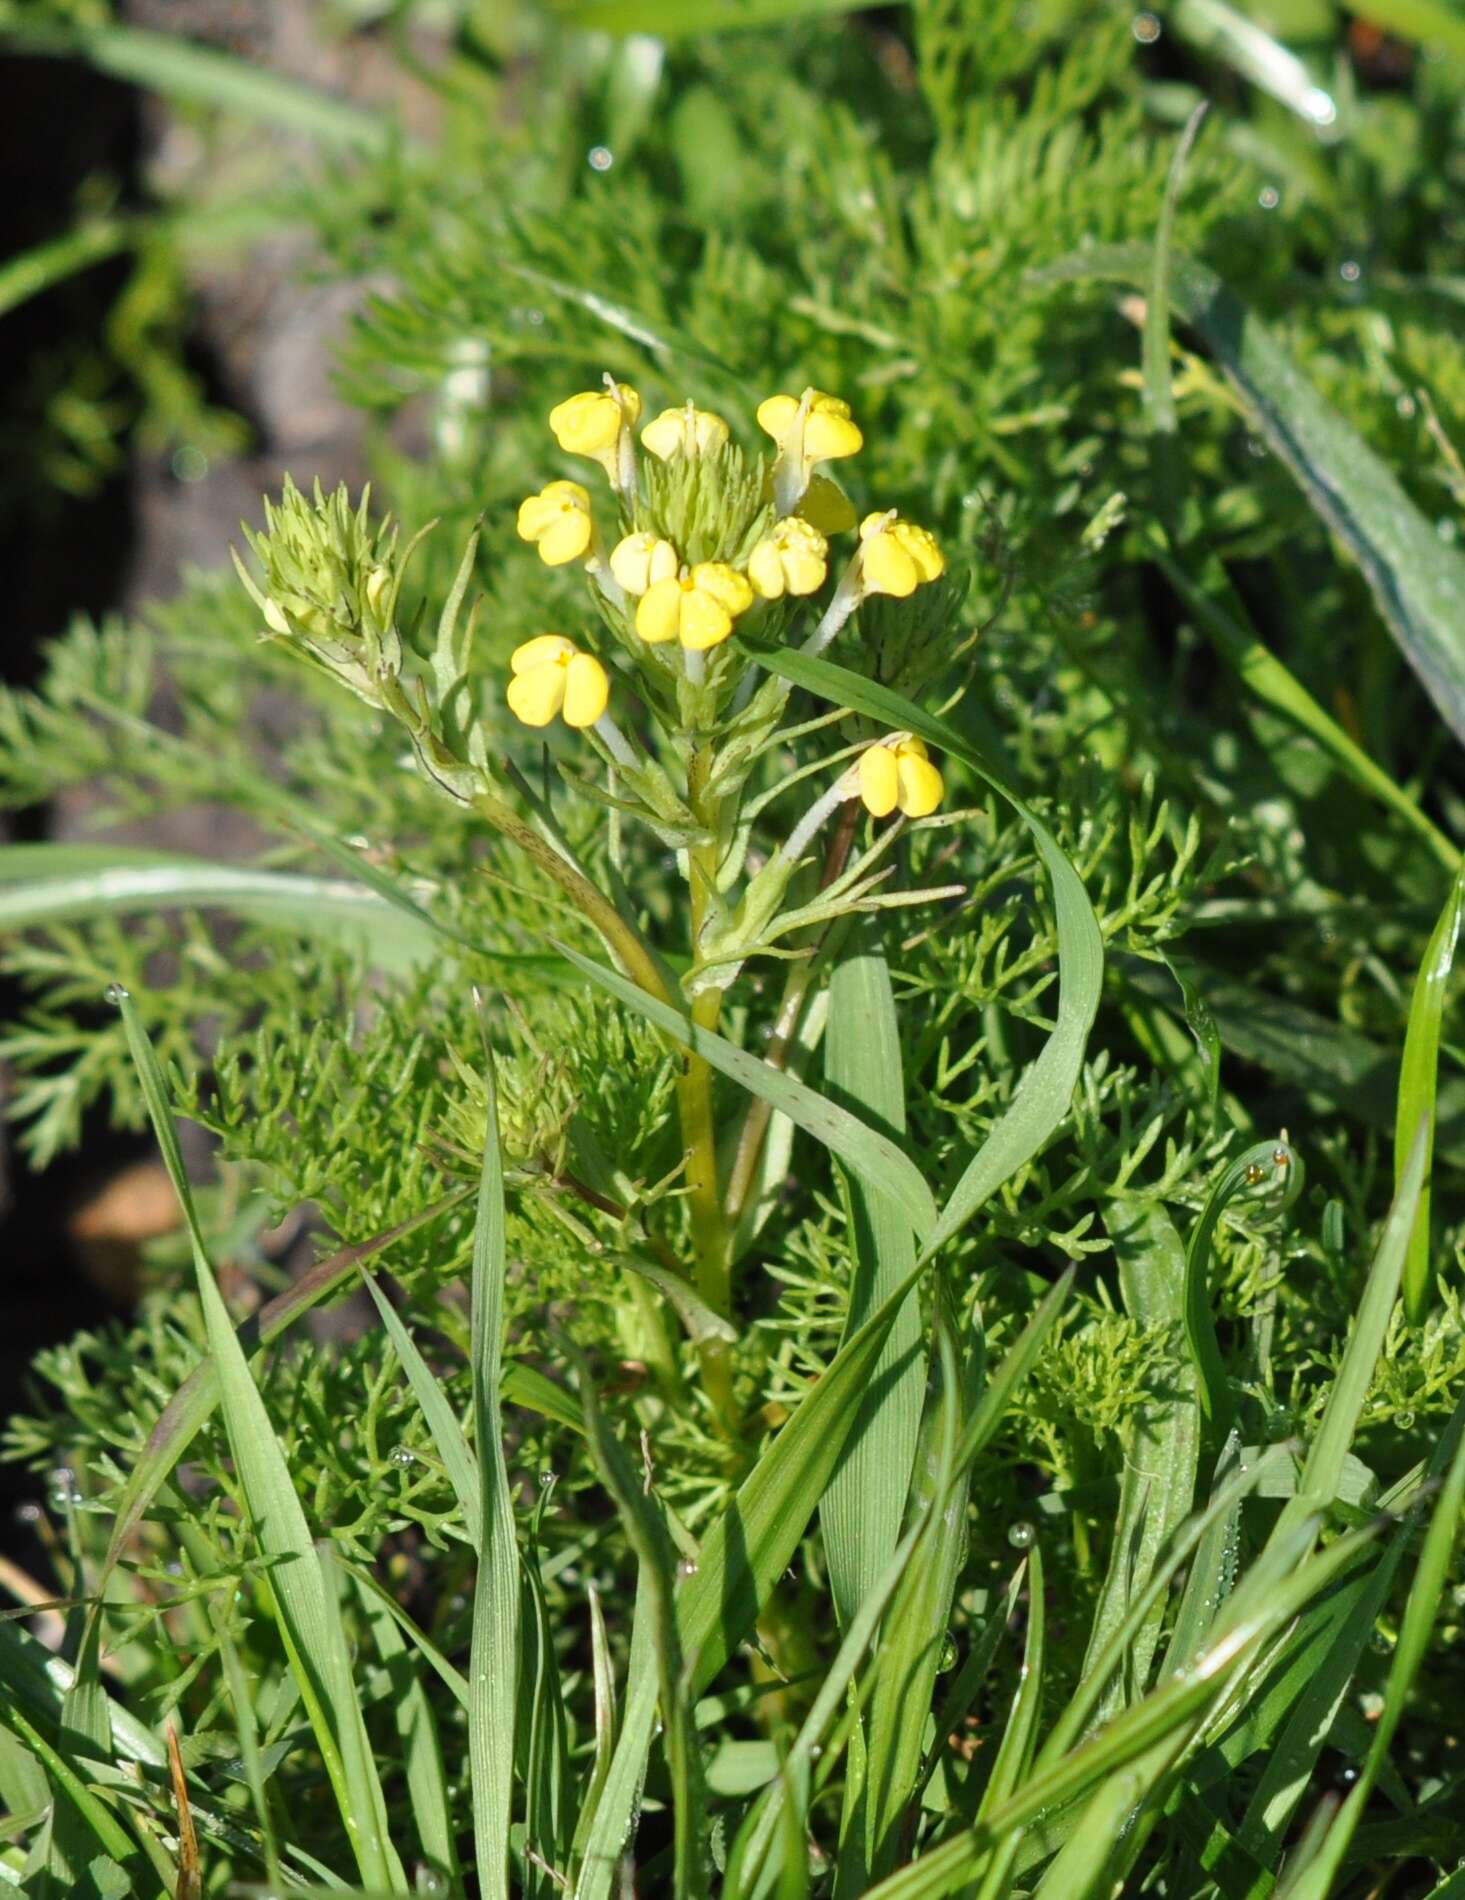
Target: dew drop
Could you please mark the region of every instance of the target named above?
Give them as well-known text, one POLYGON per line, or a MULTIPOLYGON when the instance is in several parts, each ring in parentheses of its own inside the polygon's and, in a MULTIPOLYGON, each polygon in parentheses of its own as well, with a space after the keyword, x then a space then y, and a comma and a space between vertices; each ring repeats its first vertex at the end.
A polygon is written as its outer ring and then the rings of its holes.
POLYGON ((1344 282, 1351 285, 1356 284, 1360 281, 1362 273, 1360 264, 1355 260, 1349 259, 1342 262, 1339 267, 1339 275, 1344 282))
POLYGON ((542 1489, 549 1490, 557 1483, 557 1475, 552 1469, 546 1468, 540 1471, 538 1475, 538 1482, 542 1489))
POLYGON ((1008 1533, 1009 1544, 1016 1549, 1025 1550, 1031 1547, 1036 1538, 1035 1527, 1029 1522, 1021 1519, 1010 1527, 1008 1533))
POLYGON ((1162 29, 1161 21, 1153 12, 1146 10, 1136 14, 1131 23, 1131 32, 1136 41, 1144 45, 1152 45, 1161 37, 1162 29))
POLYGON ((14 1520, 20 1524, 34 1524, 40 1520, 42 1513, 40 1505, 33 1501, 25 1501, 15 1506, 13 1513, 14 1520))
POLYGON ((614 156, 610 149, 603 145, 592 146, 587 155, 587 161, 593 171, 603 174, 611 168, 614 162, 614 156))
POLYGON ((392 1449, 389 1455, 389 1462, 394 1466, 400 1469, 408 1468, 415 1463, 416 1455, 410 1448, 404 1445, 398 1445, 392 1449))
POLYGON ((1411 418, 1416 414, 1417 406, 1415 398, 1406 392, 1400 395, 1396 400, 1396 413, 1403 418, 1411 418))
POLYGON ((690 1558, 686 1558, 677 1563, 676 1574, 679 1580, 684 1580, 698 1574, 698 1564, 690 1558))
POLYGON ((128 999, 129 993, 125 986, 118 982, 114 982, 107 985, 104 994, 106 1001, 115 1006, 128 999))
POLYGON ((47 1474, 47 1501, 53 1510, 64 1510, 81 1502, 80 1495, 76 1488, 74 1472, 68 1467, 61 1466, 54 1469, 47 1474))
POLYGON ((1261 208, 1267 210, 1273 210, 1279 207, 1281 200, 1281 193, 1276 187, 1269 185, 1262 188, 1258 195, 1258 203, 1261 208))
POLYGON ((947 1673, 957 1666, 959 1651, 955 1638, 948 1632, 944 1637, 937 1667, 938 1673, 947 1673))
POLYGON ((1310 87, 1303 95, 1301 105, 1304 114, 1315 126, 1324 127, 1333 125, 1337 118, 1337 107, 1332 97, 1322 87, 1310 87))
POLYGON ((1415 1426, 1415 1412, 1407 1408, 1396 1413, 1394 1422, 1398 1429, 1407 1432, 1415 1426))

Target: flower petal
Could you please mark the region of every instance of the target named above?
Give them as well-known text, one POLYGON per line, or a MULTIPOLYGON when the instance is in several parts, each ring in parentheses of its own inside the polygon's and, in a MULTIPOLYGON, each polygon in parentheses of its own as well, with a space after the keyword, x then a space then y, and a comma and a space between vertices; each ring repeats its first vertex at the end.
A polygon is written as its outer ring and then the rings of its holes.
POLYGON ((912 754, 902 748, 896 762, 899 782, 899 808, 904 815, 913 818, 925 817, 937 809, 944 794, 944 782, 940 771, 926 759, 912 754))
POLYGON ((682 581, 672 577, 653 584, 641 599, 636 612, 635 624, 638 635, 648 643, 659 644, 677 638, 684 592, 682 581))
POLYGON ((515 676, 509 683, 506 697, 510 709, 521 722, 532 727, 546 727, 559 711, 565 697, 567 668, 558 661, 534 667, 515 676))
POLYGON ((868 591, 900 598, 909 597, 920 583, 921 575, 915 561, 900 541, 888 530, 872 536, 864 542, 862 550, 862 572, 868 591))
POLYGON ((564 669, 563 716, 567 725, 577 728, 593 726, 605 713, 609 696, 609 682, 605 669, 599 661, 590 654, 576 653, 564 669))
POLYGON ((754 594, 746 576, 728 564, 719 562, 706 562, 695 565, 691 571, 691 579, 697 592, 709 595, 731 616, 745 611, 753 604, 754 594))
POLYGON ((877 818, 884 817, 895 809, 900 791, 899 769, 894 752, 886 745, 878 743, 867 748, 860 758, 858 768, 860 796, 867 810, 877 818))
POLYGON ((749 581, 758 594, 767 599, 779 599, 785 591, 784 569, 779 546, 772 536, 759 541, 748 556, 747 573, 749 581))
POLYGON ((592 524, 588 514, 561 505, 554 519, 538 537, 538 549, 542 560, 549 566, 563 565, 581 559, 592 541, 592 524))
POLYGON ((512 673, 517 676, 546 665, 568 660, 577 650, 573 642, 561 634, 546 633, 534 637, 519 646, 511 655, 510 664, 512 673))
POLYGON ((759 426, 777 442, 785 436, 796 417, 799 407, 799 400, 785 393, 766 398, 757 408, 756 417, 759 426))
MULTIPOLYGON (((680 640, 684 648, 697 651, 707 650, 728 638, 732 631, 732 615, 715 595, 699 586, 683 595, 680 619, 680 640)), ((752 597, 750 588, 747 593, 750 602, 752 597)))

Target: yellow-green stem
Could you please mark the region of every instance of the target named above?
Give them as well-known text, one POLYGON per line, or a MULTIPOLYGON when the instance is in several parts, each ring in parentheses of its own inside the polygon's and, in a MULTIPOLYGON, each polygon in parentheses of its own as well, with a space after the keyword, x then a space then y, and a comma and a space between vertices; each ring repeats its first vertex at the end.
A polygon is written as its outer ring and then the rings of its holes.
POLYGON ((512 841, 572 899, 639 987, 663 1002, 673 1001, 661 972, 645 941, 616 909, 612 901, 510 807, 485 793, 473 799, 473 810, 512 841))
MULTIPOLYGON (((679 1087, 678 1098, 698 1292, 716 1311, 726 1314, 731 1304, 730 1269, 718 1168, 712 1070, 704 1058, 689 1050, 679 1087)), ((704 788, 711 763, 710 750, 700 747, 688 763, 688 802, 706 837, 688 853, 691 943, 694 961, 698 953, 704 924, 716 896, 718 867, 718 805, 706 797, 704 788)), ((730 1357, 725 1343, 710 1340, 700 1350, 703 1380, 716 1415, 729 1430, 734 1428, 730 1357)), ((722 990, 708 989, 694 997, 691 1012, 694 1025, 715 1032, 719 1020, 722 990)))

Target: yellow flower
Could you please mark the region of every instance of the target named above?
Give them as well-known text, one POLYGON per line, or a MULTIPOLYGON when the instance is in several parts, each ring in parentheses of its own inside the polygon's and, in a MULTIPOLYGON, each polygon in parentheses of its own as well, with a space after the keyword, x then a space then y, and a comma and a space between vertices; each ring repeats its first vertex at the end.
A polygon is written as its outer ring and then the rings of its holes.
POLYGON ((580 392, 556 406, 549 415, 549 426, 562 450, 597 461, 604 468, 613 486, 622 487, 621 475, 631 429, 641 414, 641 400, 635 389, 608 381, 604 390, 580 392))
POLYGON ((858 518, 853 506, 838 485, 823 475, 816 473, 811 476, 807 489, 797 507, 796 514, 826 537, 845 532, 854 527, 858 518))
POLYGON ((595 725, 605 713, 609 696, 609 682, 605 669, 596 658, 579 650, 566 636, 545 633, 518 647, 510 658, 512 676, 506 693, 509 707, 520 721, 532 727, 545 727, 561 712, 566 724, 577 729, 595 725))
POLYGON ((562 565, 582 558, 590 547, 593 531, 588 492, 579 484, 565 479, 549 483, 539 494, 527 498, 519 507, 516 530, 522 539, 537 544, 542 560, 549 565, 562 565))
POLYGON ((715 413, 698 410, 689 402, 682 407, 666 409, 641 431, 641 440, 647 450, 662 460, 669 460, 678 455, 704 456, 728 443, 730 432, 727 423, 715 413))
POLYGON ((748 577, 757 593, 768 599, 778 599, 786 593, 799 596, 813 593, 823 584, 827 571, 826 559, 828 545, 823 534, 797 515, 780 520, 768 535, 757 543, 748 558, 747 569, 748 577))
POLYGON ((718 645, 731 634, 734 617, 747 610, 755 598, 746 576, 724 563, 697 563, 686 577, 671 577, 654 582, 640 601, 636 615, 636 630, 642 639, 653 645, 677 639, 686 650, 702 651, 718 645))
POLYGON ((680 566, 679 555, 671 543, 652 534, 641 531, 624 537, 610 554, 609 564, 613 577, 627 593, 633 596, 643 596, 653 584, 677 577, 680 566))
POLYGON ((849 405, 835 396, 810 388, 798 399, 786 394, 772 396, 759 405, 756 415, 760 427, 776 441, 781 454, 791 451, 809 468, 817 462, 855 455, 863 445, 863 434, 851 418, 849 405))
POLYGON ((909 818, 923 818, 936 810, 945 792, 941 772, 930 762, 925 744, 912 736, 898 736, 875 743, 861 755, 858 765, 858 793, 868 812, 880 819, 896 809, 909 818))
POLYGON ((868 515, 861 524, 861 569, 865 591, 905 598, 923 583, 936 580, 945 570, 944 558, 933 536, 924 528, 898 518, 893 511, 868 515))

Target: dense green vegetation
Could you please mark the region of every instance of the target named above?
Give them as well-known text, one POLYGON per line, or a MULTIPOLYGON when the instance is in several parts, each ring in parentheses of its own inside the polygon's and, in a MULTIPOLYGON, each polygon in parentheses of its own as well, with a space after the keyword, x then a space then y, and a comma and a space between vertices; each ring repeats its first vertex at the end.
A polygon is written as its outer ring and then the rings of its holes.
MULTIPOLYGON (((38 1474, 67 1632, 56 1660, 23 1620, 0 1622, 0 1879, 45 1896, 273 1892, 1080 1896, 1459 1895, 1465 1359, 1459 1280, 1465 1088, 1449 1002, 1465 828, 1459 134, 1465 25, 1437 0, 1377 6, 1378 27, 1320 0, 1183 0, 1160 15, 1064 0, 936 0, 846 17, 796 0, 589 0, 554 12, 446 9, 431 140, 66 8, 3 25, 135 61, 202 112, 290 119, 318 136, 315 173, 273 181, 250 216, 312 225, 321 270, 363 283, 339 373, 372 422, 373 494, 333 500, 334 470, 301 469, 265 527, 141 623, 72 626, 39 691, 0 700, 0 793, 15 807, 93 786, 105 821, 213 803, 249 814, 267 842, 244 868, 97 843, 0 851, 0 930, 35 1004, 3 1037, 20 1140, 43 1168, 98 1099, 158 1133, 188 1208, 187 1230, 154 1248, 137 1318, 43 1355, 7 1442, 38 1474), (729 639, 661 641, 610 569, 540 559, 517 511, 550 481, 582 481, 604 550, 632 531, 741 570, 795 502, 790 438, 754 418, 768 396, 813 387, 848 403, 864 442, 824 463, 862 518, 897 509, 941 549, 906 597, 874 588, 874 543, 831 532, 822 592, 737 608, 729 639), (689 401, 730 425, 729 445, 641 461, 620 499, 549 412, 610 374, 653 415, 689 401), (611 712, 529 729, 506 702, 511 654, 550 629, 603 662, 611 712), (804 811, 900 734, 926 743, 945 794, 833 803, 776 876, 804 811), (827 649, 802 650, 857 546, 866 593, 827 649), (211 1131, 217 1168, 187 1187, 171 1117, 211 1131), (319 1264, 287 1273, 276 1223, 305 1208, 319 1264)), ((162 207, 145 241, 188 248, 188 207, 162 207)))

